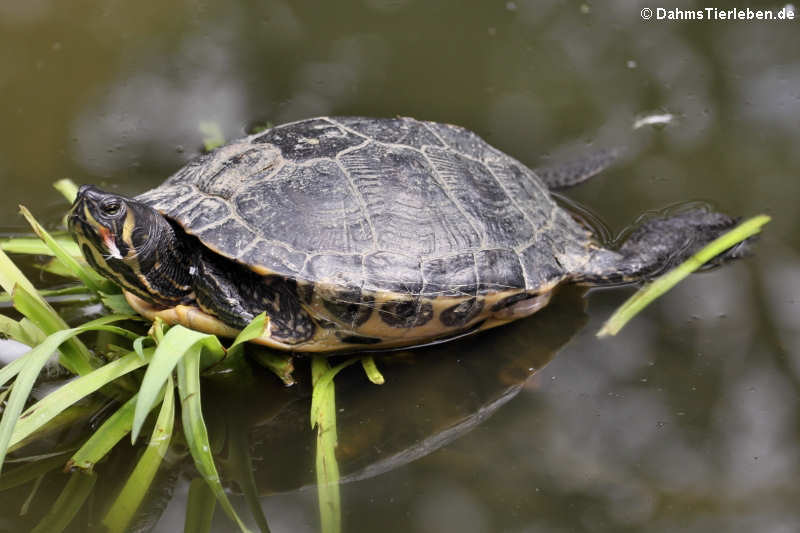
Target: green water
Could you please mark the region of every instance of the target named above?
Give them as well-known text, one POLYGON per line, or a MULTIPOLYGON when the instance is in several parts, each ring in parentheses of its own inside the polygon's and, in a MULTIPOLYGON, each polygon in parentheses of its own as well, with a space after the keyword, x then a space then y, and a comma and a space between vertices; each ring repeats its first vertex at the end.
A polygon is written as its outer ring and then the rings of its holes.
MULTIPOLYGON (((216 122, 228 140, 259 123, 278 123, 323 114, 415 117, 464 125, 530 166, 545 165, 605 146, 627 148, 620 163, 596 179, 567 193, 618 232, 644 212, 689 200, 712 201, 721 211, 746 216, 765 212, 773 217, 753 258, 687 280, 640 315, 616 338, 599 341, 593 334, 632 289, 563 294, 547 315, 427 352, 433 358, 403 355, 379 362, 388 382, 382 389, 367 383, 356 366, 343 373, 339 393, 341 470, 344 531, 495 532, 800 531, 800 426, 800 128, 800 29, 795 22, 643 22, 639 12, 647 3, 365 0, 361 2, 60 2, 0 2, 0 233, 27 232, 16 205, 26 204, 48 227, 57 227, 66 205, 49 184, 62 177, 134 194, 156 185, 199 152, 203 144, 202 122, 216 122), (653 113, 673 116, 668 125, 633 127, 638 118, 653 113)), ((245 428, 262 503, 272 531, 318 531, 316 492, 313 487, 313 436, 307 426, 307 388, 286 389, 265 373, 255 388, 237 395, 223 384, 208 387, 209 426, 245 428)), ((182 530, 191 464, 177 455, 172 471, 164 472, 140 522, 158 533, 182 530)), ((0 531, 26 531, 47 511, 67 478, 53 472, 39 486, 24 517, 19 515, 33 485, 1 493, 0 531)), ((136 456, 120 451, 103 467, 93 498, 74 520, 73 532, 96 525, 115 483, 128 472, 136 456)), ((236 483, 229 483, 234 504, 253 525, 236 483)), ((218 509, 213 531, 231 531, 232 525, 218 509)), ((41 287, 57 282, 29 271, 41 287)), ((224 446, 219 460, 224 480, 228 471, 224 446)), ((745 1, 740 7, 783 7, 745 1)))

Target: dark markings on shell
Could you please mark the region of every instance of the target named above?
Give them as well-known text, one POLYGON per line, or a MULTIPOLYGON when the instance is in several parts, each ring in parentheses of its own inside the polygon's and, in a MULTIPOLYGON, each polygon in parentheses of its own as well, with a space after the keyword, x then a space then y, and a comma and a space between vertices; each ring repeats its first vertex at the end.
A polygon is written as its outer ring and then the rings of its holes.
POLYGON ((374 344, 382 342, 382 339, 379 338, 344 334, 340 332, 337 332, 337 335, 343 343, 356 344, 374 344))
POLYGON ((430 302, 424 301, 408 300, 410 301, 397 301, 384 303, 380 309, 379 313, 383 321, 391 327, 400 328, 410 328, 422 326, 428 322, 433 318, 433 307, 430 302))
POLYGON ((360 289, 357 288, 341 289, 331 296, 320 296, 325 307, 331 314, 333 318, 349 327, 354 329, 362 325, 368 321, 371 315, 374 304, 374 297, 367 295, 363 295, 360 289))
POLYGON ((357 135, 348 132, 324 119, 312 119, 295 123, 274 127, 255 139, 254 143, 269 143, 279 148, 284 158, 300 162, 312 159, 328 157, 333 158, 342 150, 363 143, 365 139, 357 135))
POLYGON ((536 297, 538 295, 535 293, 523 293, 525 292, 513 295, 504 298, 491 307, 491 311, 496 312, 509 307, 521 301, 536 297))
POLYGON ((462 327, 479 315, 484 306, 484 301, 473 297, 448 308, 443 311, 440 316, 440 320, 445 326, 452 327, 462 327))

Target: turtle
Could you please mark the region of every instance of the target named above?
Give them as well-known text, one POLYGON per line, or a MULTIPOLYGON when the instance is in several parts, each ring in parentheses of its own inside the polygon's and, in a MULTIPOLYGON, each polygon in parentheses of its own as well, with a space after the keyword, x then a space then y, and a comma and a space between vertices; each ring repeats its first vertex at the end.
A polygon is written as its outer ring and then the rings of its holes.
MULTIPOLYGON (((130 305, 140 314, 223 336, 233 336, 263 311, 269 318, 269 329, 255 341, 273 348, 295 352, 333 352, 391 349, 442 342, 530 316, 547 304, 556 288, 567 282, 599 287, 647 279, 685 258, 736 224, 736 219, 702 206, 649 218, 630 233, 621 246, 609 247, 554 199, 552 190, 577 184, 605 168, 607 158, 589 157, 577 163, 537 173, 463 127, 409 118, 317 117, 279 125, 228 143, 189 162, 159 186, 132 198, 87 185, 80 186, 67 223, 87 262, 102 275, 122 286, 130 305)), ((742 255, 743 244, 726 252, 717 262, 742 255)))

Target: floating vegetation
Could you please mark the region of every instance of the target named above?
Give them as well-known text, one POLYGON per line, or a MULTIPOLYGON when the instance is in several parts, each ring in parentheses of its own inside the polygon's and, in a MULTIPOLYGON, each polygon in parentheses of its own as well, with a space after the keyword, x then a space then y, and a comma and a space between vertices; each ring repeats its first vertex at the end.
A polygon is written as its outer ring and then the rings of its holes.
POLYGON ((203 144, 205 152, 209 152, 225 144, 225 138, 219 123, 212 121, 200 121, 198 128, 203 138, 203 144))

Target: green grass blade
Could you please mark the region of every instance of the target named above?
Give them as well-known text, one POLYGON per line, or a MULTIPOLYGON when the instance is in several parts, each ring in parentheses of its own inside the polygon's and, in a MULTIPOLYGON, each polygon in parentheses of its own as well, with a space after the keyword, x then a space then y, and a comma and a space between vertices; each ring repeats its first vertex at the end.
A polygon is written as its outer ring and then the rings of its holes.
MULTIPOLYGON (((134 395, 100 426, 72 457, 67 464, 68 468, 77 468, 85 470, 92 470, 94 465, 99 461, 126 435, 131 431, 137 395, 134 395)), ((153 349, 148 349, 147 360, 152 356, 153 349)), ((158 399, 163 405, 163 397, 158 399)))
POLYGON ((53 258, 48 261, 31 265, 35 268, 54 275, 71 279, 75 279, 71 271, 64 266, 57 258, 53 258))
POLYGON ((36 294, 36 290, 32 283, 27 278, 11 260, 4 251, 0 249, 0 287, 9 294, 13 294, 15 286, 19 286, 23 288, 31 294, 36 294))
MULTIPOLYGON (((35 293, 30 293, 22 286, 18 286, 12 292, 13 299, 15 308, 46 334, 51 334, 66 330, 68 326, 52 307, 35 293)), ((102 365, 102 361, 91 353, 88 349, 79 339, 69 338, 59 349, 61 356, 59 360, 64 367, 74 373, 83 375, 102 365)))
POLYGON ((28 337, 20 323, 4 315, 0 315, 0 334, 6 337, 31 346, 27 341, 28 337))
POLYGON ((356 362, 359 358, 353 358, 331 368, 326 358, 318 355, 312 358, 312 382, 313 386, 311 414, 311 425, 317 429, 316 450, 316 469, 321 528, 323 533, 339 533, 341 529, 341 511, 339 485, 339 470, 335 452, 338 442, 336 423, 335 393, 333 379, 337 373, 347 366, 356 362))
POLYGON ((70 203, 74 203, 77 196, 78 186, 71 180, 67 178, 56 181, 53 185, 53 187, 64 196, 66 200, 70 203))
POLYGON ((96 293, 105 292, 105 293, 114 292, 117 290, 114 284, 98 275, 97 273, 81 264, 65 249, 39 224, 26 207, 20 205, 20 211, 31 226, 34 231, 58 259, 73 275, 79 279, 91 290, 96 293))
POLYGON ((71 381, 52 392, 22 413, 17 422, 9 443, 10 447, 15 445, 44 425, 73 404, 95 392, 105 385, 130 372, 146 364, 136 353, 130 354, 107 364, 93 372, 71 381))
POLYGON ((225 358, 213 367, 210 371, 217 375, 226 375, 232 372, 239 377, 243 376, 243 372, 249 372, 251 368, 244 363, 244 347, 248 341, 260 337, 268 330, 269 324, 269 319, 265 312, 255 317, 237 336, 234 341, 227 350, 225 358))
POLYGON ((35 346, 44 340, 47 336, 36 325, 26 318, 24 318, 17 322, 4 315, 0 315, 0 334, 29 346, 35 346))
POLYGON ((238 348, 242 348, 243 344, 251 340, 262 336, 269 326, 269 319, 265 311, 264 312, 255 317, 239 334, 228 349, 229 355, 238 348))
POLYGON ((116 314, 135 314, 135 312, 127 302, 123 294, 104 294, 101 296, 101 300, 106 309, 116 314))
MULTIPOLYGON (((56 289, 41 289, 37 291, 39 295, 49 302, 57 298, 58 303, 79 302, 89 302, 98 300, 97 296, 89 291, 85 286, 73 286, 56 289)), ((0 303, 4 303, 12 301, 11 295, 4 293, 0 293, 0 303)))
POLYGON ((273 372, 276 376, 282 380, 285 385, 290 386, 296 384, 293 375, 294 367, 292 354, 277 353, 264 348, 258 347, 251 351, 251 356, 262 366, 273 372))
POLYGON ((178 363, 178 385, 182 409, 182 419, 184 432, 188 446, 196 467, 215 495, 226 514, 237 524, 241 531, 250 533, 238 516, 223 490, 214 461, 202 412, 200 385, 201 355, 201 348, 195 344, 178 363))
MULTIPOLYGON (((93 397, 86 401, 81 402, 61 412, 48 423, 35 432, 12 447, 9 447, 9 451, 14 451, 23 447, 35 441, 43 441, 51 437, 57 439, 59 434, 74 427, 88 422, 103 406, 108 401, 101 398, 97 398, 93 397)), ((7 459, 6 463, 12 463, 7 459)))
POLYGON ((47 336, 41 328, 40 328, 29 319, 26 317, 18 321, 29 341, 23 342, 31 346, 35 346, 44 341, 47 336))
POLYGON ((132 424, 136 396, 134 395, 118 409, 101 425, 69 460, 66 465, 67 470, 79 469, 92 472, 94 465, 98 462, 129 432, 132 424))
POLYGON ((211 526, 216 505, 216 499, 214 493, 206 482, 201 478, 196 478, 191 481, 188 493, 188 499, 185 514, 184 533, 207 533, 211 530, 211 526))
POLYGON ((650 303, 662 295, 690 274, 716 256, 735 245, 760 232, 762 226, 770 221, 770 216, 760 215, 749 219, 714 240, 678 266, 643 287, 619 307, 603 326, 597 334, 598 338, 617 334, 623 326, 650 303))
POLYGON ((147 447, 127 480, 120 493, 103 519, 102 523, 107 527, 110 533, 121 533, 127 530, 128 526, 142 502, 168 450, 174 429, 175 409, 173 379, 169 376, 164 388, 164 396, 156 423, 147 447))
POLYGON ((329 368, 324 356, 316 356, 312 359, 312 384, 313 384, 310 421, 312 429, 316 426, 317 422, 322 416, 323 409, 327 409, 327 402, 331 400, 331 395, 333 388, 333 380, 338 372, 358 361, 360 358, 352 358, 347 360, 332 368, 329 368), (325 362, 325 368, 320 361, 316 366, 313 363, 317 357, 321 357, 325 362), (323 372, 321 369, 328 368, 323 372))
POLYGON ((63 343, 72 337, 86 331, 103 328, 108 323, 125 318, 112 315, 95 320, 76 328, 62 330, 52 334, 43 342, 17 360, 24 363, 13 363, 18 372, 13 388, 0 421, 0 467, 1 469, 16 425, 19 417, 40 371, 53 352, 63 343))
POLYGON ((374 384, 381 385, 385 383, 385 379, 377 367, 373 356, 365 356, 361 358, 362 366, 369 380, 374 384))
MULTIPOLYGON (((27 255, 46 255, 50 256, 54 255, 53 251, 39 237, 14 237, 0 240, 0 248, 6 252, 27 255)), ((59 245, 63 249, 70 255, 75 258, 81 257, 81 253, 79 247, 70 237, 64 236, 52 237, 59 245)))
POLYGON ((94 487, 96 475, 79 472, 71 473, 70 479, 48 512, 43 518, 33 529, 30 533, 59 533, 67 527, 83 505, 94 487))
POLYGON ((224 357, 224 350, 215 336, 194 331, 179 325, 171 327, 157 347, 143 379, 138 395, 131 435, 132 443, 136 441, 147 416, 157 399, 167 379, 171 374, 179 360, 195 348, 211 354, 210 359, 206 356, 206 365, 210 361, 216 362, 224 357))

